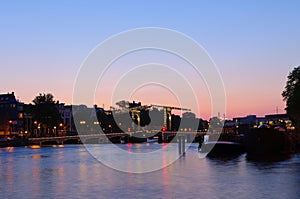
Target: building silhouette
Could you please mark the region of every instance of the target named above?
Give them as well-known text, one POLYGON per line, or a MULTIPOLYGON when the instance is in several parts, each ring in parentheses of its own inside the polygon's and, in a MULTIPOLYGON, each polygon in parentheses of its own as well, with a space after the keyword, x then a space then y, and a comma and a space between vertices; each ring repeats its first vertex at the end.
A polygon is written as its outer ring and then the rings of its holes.
POLYGON ((24 103, 19 102, 15 97, 14 92, 10 93, 4 94, 0 94, 0 135, 16 135, 24 133, 23 124, 23 119, 24 113, 23 109, 24 103))

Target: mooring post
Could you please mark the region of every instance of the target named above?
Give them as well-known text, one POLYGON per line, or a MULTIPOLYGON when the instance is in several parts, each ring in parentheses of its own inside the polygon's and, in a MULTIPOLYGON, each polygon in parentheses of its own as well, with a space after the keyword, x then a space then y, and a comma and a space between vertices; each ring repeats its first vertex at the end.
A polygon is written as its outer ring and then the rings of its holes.
POLYGON ((182 155, 185 155, 185 136, 182 136, 182 155))
POLYGON ((182 147, 181 136, 179 136, 178 139, 178 150, 180 156, 182 153, 182 147))
POLYGON ((180 135, 179 137, 178 135, 178 149, 179 155, 183 155, 184 157, 185 153, 185 136, 180 135))

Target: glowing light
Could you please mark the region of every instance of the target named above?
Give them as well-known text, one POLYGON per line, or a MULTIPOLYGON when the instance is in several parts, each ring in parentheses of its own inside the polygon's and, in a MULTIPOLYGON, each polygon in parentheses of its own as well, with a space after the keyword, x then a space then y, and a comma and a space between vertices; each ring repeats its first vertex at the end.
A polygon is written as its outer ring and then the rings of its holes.
POLYGON ((36 149, 42 148, 38 145, 30 145, 29 148, 36 149))
POLYGON ((273 121, 269 121, 269 124, 273 125, 271 124, 275 123, 273 121))
POLYGON ((132 143, 127 143, 126 146, 128 147, 132 147, 132 143))
POLYGON ((33 155, 32 158, 35 159, 40 159, 42 157, 39 155, 33 155))
POLYGON ((163 143, 162 145, 162 149, 163 148, 167 147, 168 143, 163 143))
POLYGON ((8 152, 14 152, 14 147, 7 147, 6 150, 8 152))
POLYGON ((293 126, 289 128, 292 130, 295 130, 295 127, 293 126))

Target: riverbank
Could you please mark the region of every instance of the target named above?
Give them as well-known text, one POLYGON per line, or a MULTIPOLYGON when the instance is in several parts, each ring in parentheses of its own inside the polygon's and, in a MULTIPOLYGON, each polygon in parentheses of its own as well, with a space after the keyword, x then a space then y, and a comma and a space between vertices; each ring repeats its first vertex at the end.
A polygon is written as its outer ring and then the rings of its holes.
POLYGON ((0 147, 15 147, 26 146, 27 144, 27 139, 25 139, 22 137, 15 136, 13 137, 1 137, 0 140, 0 147))
MULTIPOLYGON (((210 139, 214 140, 215 139, 221 141, 227 141, 242 144, 248 159, 260 161, 273 161, 282 160, 290 158, 292 154, 300 153, 300 134, 296 133, 289 133, 276 130, 269 128, 258 129, 253 129, 248 133, 244 135, 228 134, 222 134, 210 135, 210 139)), ((13 137, 9 138, 1 139, 0 143, 0 147, 16 147, 25 146, 29 145, 27 139, 22 137, 13 137)), ((83 144, 80 142, 80 138, 72 140, 71 136, 69 140, 65 141, 60 144, 56 141, 49 141, 38 144, 38 145, 43 146, 57 145, 78 144, 83 144)), ((118 139, 110 140, 115 144, 121 143, 121 139, 119 137, 118 139)), ((141 143, 140 138, 138 142, 132 139, 128 139, 129 143, 141 143)), ((203 139, 198 137, 193 140, 198 143, 203 139)), ((97 142, 87 142, 90 144, 99 144, 99 139, 96 139, 97 142)), ((157 139, 157 143, 162 143, 162 139, 157 139)), ((148 139, 144 138, 143 142, 146 142, 148 139)), ((52 137, 45 137, 46 139, 52 137)), ((158 136, 160 138, 163 136, 158 136)))

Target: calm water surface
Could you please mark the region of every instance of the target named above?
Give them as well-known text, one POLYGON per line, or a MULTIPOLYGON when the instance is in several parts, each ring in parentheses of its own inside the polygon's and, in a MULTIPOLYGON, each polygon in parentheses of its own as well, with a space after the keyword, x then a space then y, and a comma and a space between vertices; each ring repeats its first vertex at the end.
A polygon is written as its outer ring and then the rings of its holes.
MULTIPOLYGON (((0 198, 120 198, 124 199, 129 198, 220 198, 282 198, 287 199, 300 198, 300 155, 296 155, 292 158, 283 162, 267 163, 257 163, 247 161, 244 155, 231 159, 200 159, 197 152, 197 145, 193 145, 187 152, 186 155, 167 167, 160 170, 144 174, 136 174, 120 172, 110 168, 100 163, 81 145, 66 145, 62 147, 22 148, 0 148, 0 198)), ((132 146, 120 145, 125 151, 129 146, 131 151, 147 151, 160 148, 159 144, 141 144, 132 146)), ((102 145, 108 152, 112 145, 102 145)), ((124 160, 124 164, 131 165, 131 159, 124 160)))

